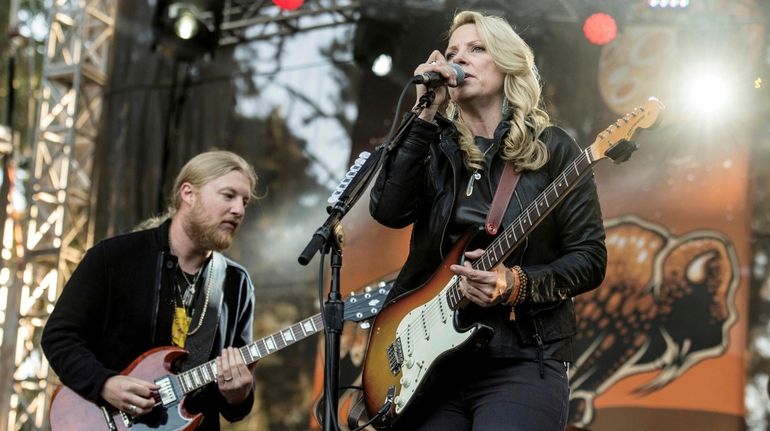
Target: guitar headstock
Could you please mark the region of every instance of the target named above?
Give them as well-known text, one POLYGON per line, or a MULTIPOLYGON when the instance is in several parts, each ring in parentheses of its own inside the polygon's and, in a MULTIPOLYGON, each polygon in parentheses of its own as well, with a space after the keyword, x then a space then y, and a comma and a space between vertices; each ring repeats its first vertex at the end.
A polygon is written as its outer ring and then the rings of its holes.
POLYGON ((372 318, 380 311, 383 306, 388 293, 392 286, 393 282, 381 282, 375 287, 366 287, 363 292, 353 294, 345 299, 344 314, 344 320, 359 322, 372 318))
POLYGON ((633 140, 635 134, 641 129, 645 129, 653 126, 658 123, 660 113, 665 107, 658 99, 651 97, 645 104, 637 108, 622 117, 603 131, 597 135, 596 139, 590 147, 591 155, 593 160, 597 161, 606 157, 610 157, 617 162, 625 161, 636 148, 635 146, 627 147, 616 147, 620 144, 626 143, 633 140))

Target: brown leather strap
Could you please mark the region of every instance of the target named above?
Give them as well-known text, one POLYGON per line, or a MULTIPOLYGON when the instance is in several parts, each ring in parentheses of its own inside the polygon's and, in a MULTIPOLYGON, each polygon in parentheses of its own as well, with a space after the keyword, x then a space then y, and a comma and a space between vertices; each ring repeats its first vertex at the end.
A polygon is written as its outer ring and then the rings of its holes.
POLYGON ((520 177, 520 173, 513 168, 513 164, 509 160, 505 165, 503 172, 490 208, 487 219, 485 223, 485 227, 487 234, 493 236, 497 234, 504 214, 510 202, 511 197, 520 177))
POLYGON ((362 419, 368 422, 368 416, 365 407, 364 399, 363 395, 356 400, 354 404, 351 408, 348 414, 348 428, 352 430, 360 427, 359 423, 362 419))

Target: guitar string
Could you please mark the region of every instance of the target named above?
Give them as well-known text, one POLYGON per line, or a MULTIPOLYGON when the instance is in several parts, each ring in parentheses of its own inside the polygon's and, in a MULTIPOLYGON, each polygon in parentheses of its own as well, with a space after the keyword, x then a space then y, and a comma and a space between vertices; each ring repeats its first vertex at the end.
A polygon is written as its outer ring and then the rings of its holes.
MULTIPOLYGON (((275 351, 279 350, 318 332, 323 329, 323 322, 320 315, 315 315, 289 326, 280 331, 254 341, 238 349, 243 357, 246 353, 253 358, 262 358, 275 351), (275 344, 278 345, 274 338, 275 335, 282 335, 282 340, 284 345, 272 351, 267 347, 262 347, 267 353, 263 355, 258 343, 262 342, 263 346, 267 344, 265 340, 272 339, 275 344), (301 324, 307 321, 313 321, 315 330, 308 335, 301 324), (287 330, 291 330, 293 339, 287 341, 282 334, 287 330), (251 346, 256 346, 257 356, 251 353, 251 346), (302 331, 301 339, 295 335, 295 331, 302 331), (298 328, 293 327, 298 326, 298 328)), ((190 377, 196 370, 201 370, 208 365, 215 362, 213 360, 179 374, 190 377)), ((366 304, 370 299, 365 302, 361 303, 366 304)), ((197 374, 202 375, 200 371, 197 374)), ((366 309, 370 309, 367 305, 366 309)), ((201 379, 203 382, 205 379, 201 379)))
MULTIPOLYGON (((577 167, 585 155, 590 167, 590 159, 587 148, 570 164, 574 166, 566 167, 561 174, 531 203, 526 208, 503 232, 507 233, 509 229, 514 233, 517 222, 526 215, 530 219, 530 211, 538 212, 537 207, 544 203, 546 204, 546 209, 548 209, 553 205, 549 205, 545 196, 548 192, 555 191, 557 182, 561 179, 567 186, 571 185, 567 179, 566 173, 577 167)), ((406 330, 411 338, 412 332, 417 330, 417 327, 424 331, 425 326, 429 328, 439 320, 443 320, 442 315, 438 301, 443 299, 448 293, 449 289, 455 288, 459 290, 458 281, 454 281, 446 286, 426 304, 425 312, 421 314, 426 321, 425 325, 420 322, 420 318, 416 318, 408 324, 406 330)), ((505 235, 501 235, 494 240, 486 250, 493 250, 497 245, 501 245, 505 235)), ((483 257, 488 257, 488 253, 487 251, 473 262, 473 267, 477 269, 482 262, 483 257)), ((580 176, 585 173, 586 168, 579 171, 575 169, 577 173, 576 177, 572 184, 579 180, 580 176)), ((450 308, 452 312, 457 311, 450 308)))
MULTIPOLYGON (((180 379, 184 377, 193 382, 193 387, 189 390, 194 390, 207 384, 211 383, 216 380, 218 373, 214 372, 212 365, 216 361, 210 361, 179 374, 180 379), (213 379, 206 382, 207 378, 203 377, 208 373, 201 372, 208 366, 211 372, 213 379), (200 377, 202 385, 197 384, 192 376, 194 376, 196 371, 200 377)), ((264 344, 266 339, 271 339, 276 335, 285 331, 308 320, 316 321, 317 320, 322 322, 319 315, 314 315, 309 318, 295 324, 278 332, 254 341, 237 349, 245 360, 246 353, 253 358, 261 359, 271 353, 270 348, 264 347, 267 353, 263 355, 258 345, 260 341, 264 344), (256 346, 257 356, 253 355, 250 350, 250 346, 256 346)), ((276 351, 295 343, 284 341, 284 345, 272 351, 276 351)), ((316 331, 307 335, 312 335, 322 330, 318 327, 316 331)), ((297 338, 293 341, 299 341, 305 338, 297 338)), ((291 331, 293 335, 294 330, 291 331)))
MULTIPOLYGON (((506 234, 510 227, 511 233, 515 234, 515 227, 518 220, 524 231, 522 215, 527 215, 528 221, 528 229, 537 224, 531 222, 530 211, 535 210, 539 215, 535 219, 537 222, 542 216, 537 208, 544 203, 546 204, 546 212, 550 210, 553 204, 549 205, 546 198, 547 193, 553 191, 555 194, 557 181, 561 178, 567 186, 574 185, 592 164, 592 159, 589 152, 590 147, 582 150, 580 155, 570 164, 574 167, 577 174, 571 184, 567 179, 567 172, 571 171, 569 167, 562 171, 560 175, 547 187, 545 191, 532 202, 509 227, 504 230, 506 234), (588 165, 582 169, 578 169, 578 164, 584 156, 588 165)), ((424 331, 428 328, 432 327, 431 323, 436 322, 437 310, 442 305, 437 301, 442 301, 450 289, 457 288, 459 278, 446 286, 426 304, 426 312, 421 314, 427 319, 424 325, 420 325, 424 331)), ((419 322, 411 322, 407 324, 406 332, 411 343, 412 330, 419 322)), ((493 249, 494 246, 501 245, 503 234, 490 244, 487 250, 493 249)), ((477 268, 482 263, 481 258, 488 256, 487 251, 474 262, 472 267, 477 268)), ((556 200, 560 199, 558 193, 556 200)))
MULTIPOLYGON (((494 253, 495 247, 501 246, 499 250, 503 251, 502 242, 511 232, 515 235, 515 227, 517 223, 522 227, 522 237, 524 237, 523 217, 527 215, 527 229, 531 229, 532 225, 537 225, 537 221, 543 216, 537 208, 546 203, 545 210, 550 211, 554 204, 549 204, 546 198, 549 193, 557 194, 554 202, 558 200, 560 196, 556 193, 557 183, 561 180, 568 187, 577 183, 591 165, 591 158, 587 148, 572 162, 571 166, 567 168, 532 202, 525 209, 504 231, 504 235, 501 235, 493 241, 483 254, 472 263, 473 267, 477 268, 483 263, 482 258, 488 258, 491 267, 490 252, 494 253), (572 172, 573 167, 576 173, 570 184, 566 174, 572 172), (531 211, 539 214, 535 219, 536 223, 531 222, 531 211), (579 163, 589 162, 583 169, 579 169, 579 163)), ((457 279, 443 288, 440 293, 430 300, 426 305, 425 310, 422 314, 422 319, 418 318, 407 324, 405 335, 408 339, 408 345, 412 344, 413 336, 417 336, 417 326, 421 329, 425 336, 429 336, 429 329, 439 323, 439 320, 445 322, 439 301, 443 301, 448 294, 450 289, 459 289, 457 279), (424 323, 419 321, 424 319, 424 323)), ((451 312, 456 311, 449 307, 451 312)))
MULTIPOLYGON (((425 325, 420 322, 420 318, 416 317, 414 322, 408 323, 406 329, 409 333, 410 339, 413 331, 420 329, 424 331, 425 326, 432 327, 434 323, 438 323, 438 320, 444 320, 441 311, 441 304, 437 301, 443 301, 448 294, 450 289, 459 289, 457 280, 450 283, 442 289, 440 293, 430 300, 426 305, 425 310, 422 314, 422 318, 427 321, 425 325)), ((486 257, 489 261, 489 253, 494 251, 494 249, 497 245, 501 245, 502 240, 505 236, 501 235, 493 241, 487 249, 492 251, 487 251, 473 262, 472 266, 477 269, 483 263, 482 260, 486 257)), ((529 211, 535 207, 537 203, 545 200, 536 199, 532 204, 525 209, 509 227, 505 229, 504 234, 516 226, 516 222, 521 218, 529 211)))

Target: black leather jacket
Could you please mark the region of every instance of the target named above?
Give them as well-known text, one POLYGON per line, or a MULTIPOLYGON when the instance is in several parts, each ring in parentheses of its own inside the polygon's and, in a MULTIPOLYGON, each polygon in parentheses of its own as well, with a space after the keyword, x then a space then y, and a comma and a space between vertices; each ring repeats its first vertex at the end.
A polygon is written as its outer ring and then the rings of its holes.
MULTIPOLYGON (((584 178, 568 196, 554 209, 505 262, 506 266, 520 265, 528 276, 531 289, 527 301, 516 308, 517 321, 508 321, 509 309, 501 304, 488 310, 476 309, 478 317, 496 330, 488 347, 490 355, 500 357, 549 358, 572 361, 571 340, 577 329, 572 297, 595 288, 602 282, 606 268, 607 257, 604 242, 605 235, 595 183, 592 174, 584 178)), ((371 192, 370 211, 375 219, 388 227, 401 228, 413 223, 409 255, 391 294, 393 298, 424 284, 443 260, 451 245, 445 239, 449 218, 453 213, 458 180, 464 167, 457 143, 457 131, 448 120, 437 116, 438 126, 417 119, 411 127, 403 141, 388 157, 371 192)), ((503 219, 502 227, 508 226, 580 153, 580 147, 561 129, 553 126, 546 129, 541 136, 549 151, 549 161, 542 169, 523 173, 503 219)), ((505 162, 496 155, 490 168, 490 177, 498 182, 505 162)), ((494 138, 498 144, 508 131, 509 123, 505 120, 497 127, 494 138)))

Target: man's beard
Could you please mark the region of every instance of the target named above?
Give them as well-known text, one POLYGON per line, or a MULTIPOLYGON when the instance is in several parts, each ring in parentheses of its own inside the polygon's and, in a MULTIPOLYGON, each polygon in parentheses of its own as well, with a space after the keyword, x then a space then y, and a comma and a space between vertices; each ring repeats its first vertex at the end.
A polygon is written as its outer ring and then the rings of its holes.
POLYGON ((184 221, 182 225, 185 232, 190 239, 199 247, 205 250, 223 251, 229 248, 232 243, 234 231, 232 233, 219 228, 221 221, 216 221, 209 222, 200 204, 197 201, 193 206, 188 216, 184 221))

